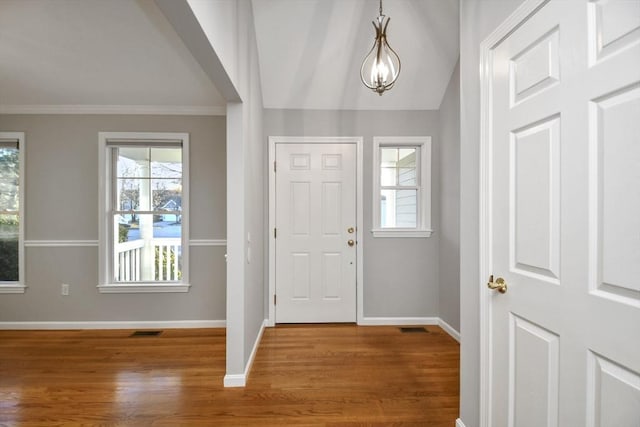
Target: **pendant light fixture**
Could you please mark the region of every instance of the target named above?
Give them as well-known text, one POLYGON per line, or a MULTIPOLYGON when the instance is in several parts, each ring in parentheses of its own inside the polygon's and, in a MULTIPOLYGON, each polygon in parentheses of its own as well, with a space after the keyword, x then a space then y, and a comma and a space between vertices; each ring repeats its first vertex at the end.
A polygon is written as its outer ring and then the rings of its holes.
POLYGON ((383 15, 382 8, 382 0, 380 0, 379 7, 379 16, 372 22, 376 32, 375 41, 371 50, 364 60, 361 69, 361 79, 364 85, 375 92, 381 95, 387 90, 391 89, 396 81, 399 74, 401 65, 399 57, 396 53, 389 45, 387 41, 386 32, 390 19, 383 15))

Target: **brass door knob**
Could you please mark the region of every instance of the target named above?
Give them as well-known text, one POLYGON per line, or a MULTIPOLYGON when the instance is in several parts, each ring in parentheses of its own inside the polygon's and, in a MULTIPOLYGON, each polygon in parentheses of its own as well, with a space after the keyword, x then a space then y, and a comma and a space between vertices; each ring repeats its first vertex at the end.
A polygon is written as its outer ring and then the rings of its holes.
POLYGON ((354 233, 355 229, 353 227, 349 227, 347 230, 347 232, 351 234, 352 233, 354 233))
POLYGON ((352 245, 353 247, 355 243, 354 240, 350 240, 352 239, 348 240, 347 244, 352 247, 352 245))
POLYGON ((493 279, 493 275, 491 275, 487 284, 488 289, 497 290, 502 294, 506 293, 507 291, 507 284, 505 280, 503 278, 499 277, 494 281, 493 279))

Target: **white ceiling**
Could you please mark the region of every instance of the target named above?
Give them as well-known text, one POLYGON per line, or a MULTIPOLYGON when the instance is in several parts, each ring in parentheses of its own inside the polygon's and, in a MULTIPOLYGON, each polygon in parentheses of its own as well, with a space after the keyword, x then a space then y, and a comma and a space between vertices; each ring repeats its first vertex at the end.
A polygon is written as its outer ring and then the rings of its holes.
POLYGON ((0 0, 0 106, 42 105, 75 105, 177 107, 223 107, 226 103, 161 12, 152 0, 28 0, 0 0))
POLYGON ((438 109, 458 57, 459 47, 458 0, 383 0, 383 13, 391 18, 387 33, 388 43, 400 56, 402 67, 400 77, 392 90, 380 96, 364 87, 359 76, 362 61, 373 45, 375 30, 371 22, 378 16, 379 0, 252 0, 256 27, 264 103, 266 108, 357 109, 438 109))
MULTIPOLYGON (((0 0, 0 112, 21 111, 21 107, 44 106, 121 106, 191 111, 224 111, 225 101, 152 0, 0 0)), ((371 22, 378 14, 378 0, 253 0, 264 101, 266 108, 353 109, 438 109, 458 55, 458 0, 384 0, 384 13, 391 17, 387 39, 402 59, 402 72, 394 88, 380 97, 363 86, 359 78, 360 64, 372 45, 374 32, 371 22)))

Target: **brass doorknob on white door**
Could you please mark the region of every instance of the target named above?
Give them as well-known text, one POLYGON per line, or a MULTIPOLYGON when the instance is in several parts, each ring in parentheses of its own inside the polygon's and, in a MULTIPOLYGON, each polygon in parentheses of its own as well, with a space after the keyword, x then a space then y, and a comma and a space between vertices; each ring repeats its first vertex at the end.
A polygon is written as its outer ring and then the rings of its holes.
POLYGON ((487 284, 488 289, 497 290, 501 293, 503 294, 507 292, 507 284, 505 280, 503 278, 499 277, 494 281, 493 275, 491 275, 487 284))
POLYGON ((352 233, 354 233, 355 229, 353 227, 349 227, 347 230, 347 232, 351 234, 352 233))
POLYGON ((355 243, 354 240, 350 240, 352 239, 348 240, 347 244, 350 246, 354 246, 355 243))

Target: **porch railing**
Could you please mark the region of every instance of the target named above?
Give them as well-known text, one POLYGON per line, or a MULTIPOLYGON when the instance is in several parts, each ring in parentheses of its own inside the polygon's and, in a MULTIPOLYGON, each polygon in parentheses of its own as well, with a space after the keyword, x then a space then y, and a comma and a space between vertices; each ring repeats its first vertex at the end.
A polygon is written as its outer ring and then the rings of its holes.
MULTIPOLYGON (((154 256, 152 262, 152 277, 157 281, 178 281, 181 277, 179 262, 181 250, 181 238, 158 238, 152 240, 153 250, 154 256)), ((138 239, 130 241, 115 244, 115 254, 116 264, 114 270, 115 280, 119 282, 137 282, 142 281, 142 277, 143 261, 143 257, 144 239, 138 239)))

